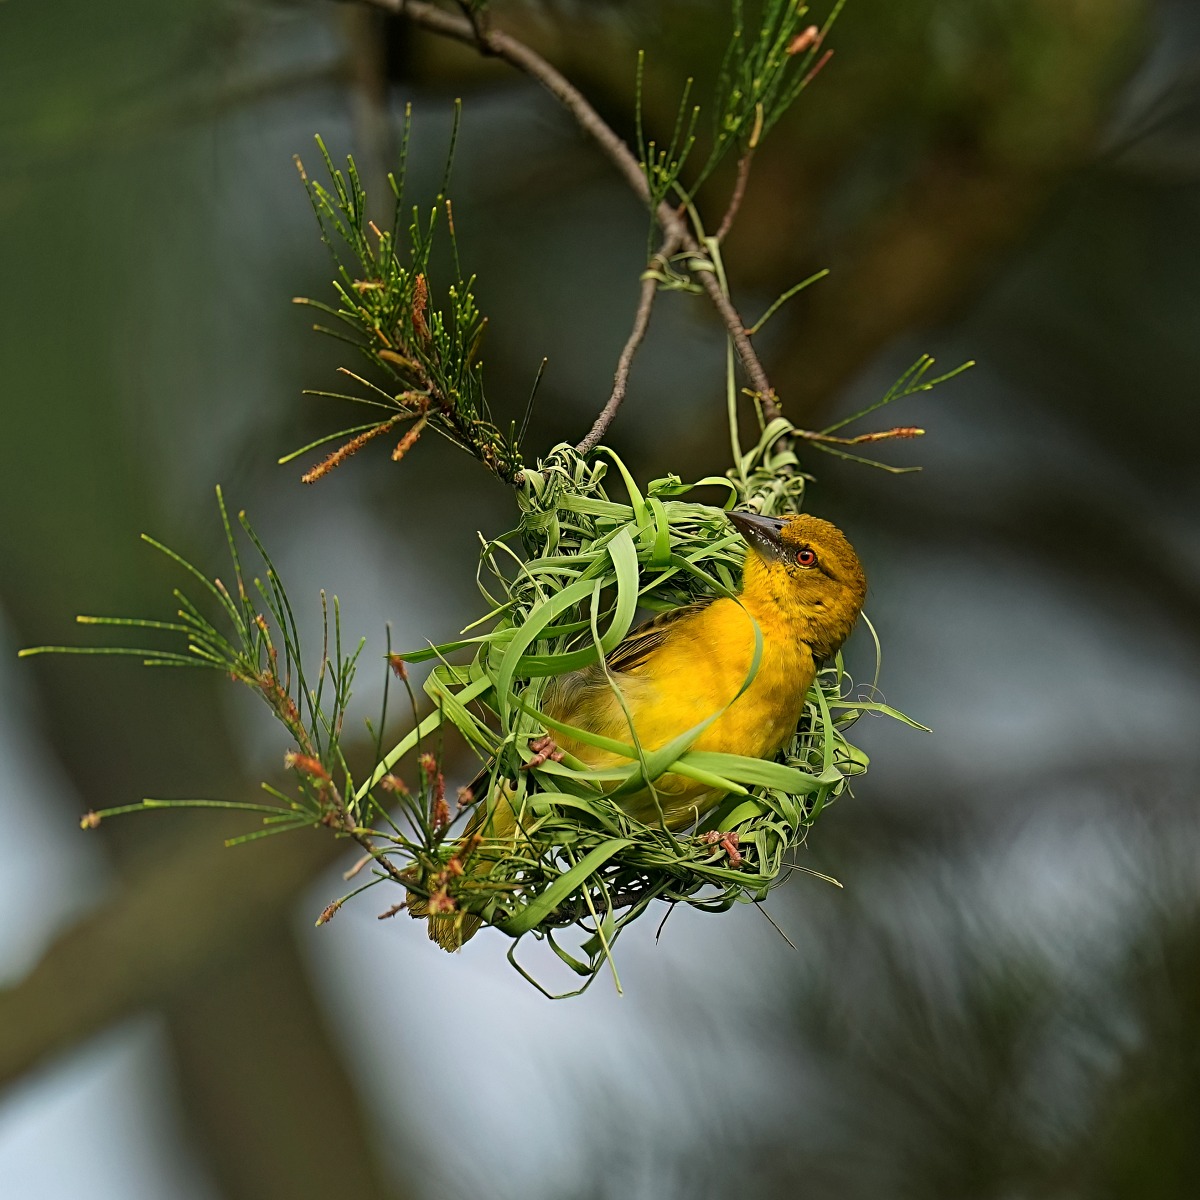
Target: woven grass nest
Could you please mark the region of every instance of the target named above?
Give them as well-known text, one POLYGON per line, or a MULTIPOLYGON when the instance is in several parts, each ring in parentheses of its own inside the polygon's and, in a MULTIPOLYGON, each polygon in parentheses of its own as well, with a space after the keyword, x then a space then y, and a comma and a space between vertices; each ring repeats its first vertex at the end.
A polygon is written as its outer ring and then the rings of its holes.
POLYGON ((670 474, 640 488, 619 458, 604 446, 589 457, 564 444, 521 474, 519 526, 482 547, 477 580, 491 608, 459 640, 389 657, 417 712, 407 663, 434 662, 424 684, 434 709, 386 754, 380 742, 388 701, 371 733, 377 744, 365 773, 353 766, 344 725, 363 642, 343 647, 338 603, 321 600, 326 634, 317 670, 308 669, 292 607, 271 559, 243 513, 237 519, 265 573, 248 575, 220 489, 217 495, 231 558, 232 587, 210 578, 169 548, 143 535, 206 591, 225 632, 178 588, 176 620, 80 616, 82 624, 182 637, 180 650, 119 646, 42 646, 20 652, 134 655, 150 666, 211 668, 257 692, 288 731, 295 748, 284 758, 294 787, 290 793, 265 782, 263 800, 152 799, 85 814, 85 829, 122 813, 167 808, 216 808, 254 814, 260 827, 229 839, 230 846, 303 828, 328 827, 367 851, 347 879, 371 865, 368 880, 328 906, 317 921, 323 925, 349 898, 378 885, 404 885, 412 913, 434 913, 442 931, 483 921, 513 938, 508 960, 537 988, 551 995, 516 959, 523 938, 545 941, 584 982, 567 996, 586 989, 607 964, 619 933, 659 901, 720 913, 736 903, 757 903, 801 865, 794 860, 816 818, 868 768, 867 756, 845 736, 859 716, 872 711, 924 728, 875 698, 875 683, 856 687, 838 654, 819 671, 791 743, 772 761, 689 749, 705 724, 648 753, 556 721, 539 707, 549 680, 606 657, 632 628, 639 610, 666 611, 709 596, 735 596, 746 545, 724 515, 733 508, 778 516, 800 511, 806 482, 791 448, 795 428, 781 417, 764 425, 758 445, 743 455, 735 440, 733 469, 689 484, 670 474), (632 817, 620 800, 666 774, 690 776, 727 795, 696 827, 680 831, 632 817), (457 813, 446 799, 441 753, 454 730, 485 764, 475 788, 461 789, 457 813), (536 753, 534 745, 557 732, 628 757, 629 765, 596 770, 579 761, 536 753), (498 802, 513 806, 518 835, 490 836, 490 818, 498 802), (697 489, 716 494, 720 506, 685 498, 697 489), (611 499, 604 484, 618 480, 626 500, 611 499))
MULTIPOLYGON (((599 773, 575 762, 538 761, 529 743, 568 728, 541 713, 538 703, 550 677, 580 669, 612 650, 632 627, 638 610, 664 611, 710 595, 735 595, 745 546, 723 514, 735 507, 777 516, 800 510, 805 480, 789 447, 790 424, 781 418, 767 426, 758 445, 726 474, 684 484, 674 475, 654 480, 642 491, 613 452, 587 461, 565 444, 524 474, 518 529, 483 546, 478 579, 492 610, 471 627, 488 631, 400 656, 408 663, 437 660, 424 685, 437 709, 379 763, 368 789, 421 743, 452 725, 488 764, 471 805, 493 807, 504 794, 519 816, 518 838, 488 838, 486 818, 469 848, 461 844, 461 822, 452 822, 409 874, 416 888, 445 916, 473 914, 515 939, 508 959, 537 986, 515 957, 522 937, 543 938, 587 986, 607 961, 619 933, 659 900, 719 913, 738 903, 760 902, 797 867, 792 858, 822 810, 867 769, 868 757, 845 737, 849 728, 867 710, 908 718, 856 691, 839 654, 819 672, 793 740, 775 761, 687 750, 687 738, 644 756, 629 748, 630 766, 599 773), (620 807, 620 797, 669 772, 701 778, 729 794, 697 827, 680 833, 634 819, 620 807), (696 488, 724 490, 721 508, 683 499, 696 488), (623 502, 610 498, 604 484, 616 474, 628 498, 623 502), (487 871, 463 869, 464 851, 487 859, 487 871), (462 666, 448 661, 469 648, 475 655, 462 666), (571 925, 584 932, 564 939, 571 925)), ((570 727, 571 736, 596 745, 609 744, 588 732, 570 727)))

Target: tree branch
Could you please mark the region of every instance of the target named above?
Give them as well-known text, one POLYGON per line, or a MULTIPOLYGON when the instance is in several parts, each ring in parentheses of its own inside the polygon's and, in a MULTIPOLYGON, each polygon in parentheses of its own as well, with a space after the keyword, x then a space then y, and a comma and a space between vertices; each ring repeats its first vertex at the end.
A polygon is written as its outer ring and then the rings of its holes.
MULTIPOLYGON (((700 282, 725 322, 728 334, 749 377, 755 392, 760 398, 764 417, 769 421, 776 419, 781 413, 767 375, 751 344, 749 336, 739 314, 723 290, 714 270, 711 265, 706 269, 700 269, 699 274, 700 282)), ((686 249, 696 254, 702 254, 699 245, 689 232, 683 244, 686 249)))
MULTIPOLYGON (((595 141, 645 205, 651 202, 649 187, 640 163, 620 136, 609 126, 581 92, 549 62, 526 44, 500 30, 477 28, 471 21, 443 10, 428 0, 359 0, 364 3, 404 16, 422 28, 476 48, 480 53, 500 58, 540 83, 571 113, 579 127, 595 141)), ((774 392, 737 311, 711 268, 699 270, 701 283, 721 317, 755 392, 759 395, 765 417, 770 420, 780 415, 774 392)), ((677 239, 677 244, 694 256, 704 257, 705 252, 680 212, 664 202, 653 212, 665 235, 677 239)))
POLYGON ((715 236, 718 243, 722 243, 729 232, 735 220, 745 193, 753 156, 753 149, 749 149, 739 158, 735 185, 727 209, 715 236))

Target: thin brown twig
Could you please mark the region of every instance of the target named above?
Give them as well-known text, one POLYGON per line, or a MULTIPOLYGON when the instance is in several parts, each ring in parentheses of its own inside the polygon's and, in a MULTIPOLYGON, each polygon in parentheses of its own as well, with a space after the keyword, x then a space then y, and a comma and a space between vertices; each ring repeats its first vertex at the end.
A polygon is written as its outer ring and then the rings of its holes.
POLYGON ((587 434, 575 448, 582 454, 590 453, 605 435, 625 397, 633 359, 647 332, 652 309, 658 292, 660 271, 666 268, 668 261, 678 248, 678 241, 673 233, 669 233, 642 275, 640 296, 632 329, 619 357, 612 390, 609 399, 587 434))
MULTIPOLYGON (((781 412, 775 399, 775 394, 764 369, 753 348, 741 318, 728 296, 724 292, 711 264, 699 271, 699 280, 725 322, 728 334, 749 377, 754 391, 760 399, 764 417, 769 422, 780 416, 781 412)), ((703 253, 695 239, 689 232, 682 245, 691 252, 698 255, 703 253)))
POLYGON ((735 220, 745 193, 753 155, 753 149, 748 149, 739 159, 737 166, 737 175, 728 206, 715 236, 717 242, 722 243, 729 232, 735 220))
MULTIPOLYGON (((429 31, 465 43, 484 53, 504 60, 540 83, 570 112, 582 130, 595 141, 644 203, 650 204, 650 191, 641 166, 628 146, 570 81, 533 49, 501 30, 487 29, 480 33, 470 21, 439 8, 428 0, 360 0, 405 17, 429 31)), ((768 421, 781 415, 769 379, 746 333, 744 323, 710 266, 699 271, 700 281, 722 319, 768 421)), ((693 255, 704 257, 704 250, 681 214, 665 201, 654 212, 665 234, 677 237, 679 246, 693 255)))
POLYGON ((804 78, 802 82, 802 86, 807 87, 817 75, 827 64, 834 55, 833 49, 828 49, 815 64, 804 78))
POLYGON ((876 431, 845 438, 826 433, 805 430, 796 432, 796 436, 812 442, 846 446, 860 445, 895 439, 911 439, 923 436, 925 432, 923 428, 899 426, 880 431, 876 431))
MULTIPOLYGON (((553 911, 550 918, 554 923, 564 925, 576 923, 590 914, 586 905, 579 900, 572 904, 565 904, 553 911)), ((615 910, 631 907, 645 899, 648 889, 635 888, 628 891, 620 892, 611 896, 609 902, 611 908, 615 910)))
POLYGON ((379 850, 374 844, 369 834, 365 833, 358 829, 349 830, 349 836, 391 877, 393 881, 406 886, 408 881, 405 876, 386 856, 386 851, 379 850))

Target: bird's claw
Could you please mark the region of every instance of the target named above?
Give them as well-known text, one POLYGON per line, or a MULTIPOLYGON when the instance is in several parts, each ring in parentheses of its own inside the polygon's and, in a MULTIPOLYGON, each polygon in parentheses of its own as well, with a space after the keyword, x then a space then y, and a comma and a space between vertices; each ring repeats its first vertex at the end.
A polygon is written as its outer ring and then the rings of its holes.
POLYGON ((726 831, 711 830, 701 835, 701 841, 710 846, 718 847, 726 853, 731 867, 736 868, 740 867, 744 860, 739 848, 740 837, 737 831, 726 831))
POLYGON ((562 762, 563 758, 563 751, 558 748, 552 736, 548 734, 529 741, 529 748, 533 755, 530 760, 522 764, 522 769, 528 770, 541 766, 547 761, 562 762))

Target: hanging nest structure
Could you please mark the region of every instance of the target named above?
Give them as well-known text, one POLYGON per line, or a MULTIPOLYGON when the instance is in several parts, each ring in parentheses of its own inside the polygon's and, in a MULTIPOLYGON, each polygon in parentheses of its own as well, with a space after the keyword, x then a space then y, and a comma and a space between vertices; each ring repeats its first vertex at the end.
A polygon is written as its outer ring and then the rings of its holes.
POLYGON ((479 623, 489 631, 401 656, 408 663, 437 660, 424 685, 436 710, 379 763, 367 792, 404 756, 452 725, 487 763, 467 806, 476 808, 470 838, 451 825, 417 860, 407 879, 425 902, 412 907, 445 923, 481 920, 515 939, 508 956, 518 971, 517 945, 526 936, 545 940, 568 966, 590 983, 607 959, 618 934, 660 900, 720 913, 736 903, 759 902, 796 867, 794 856, 820 812, 867 768, 867 758, 845 735, 864 710, 898 713, 870 699, 857 698, 839 654, 819 672, 793 739, 775 761, 690 750, 702 726, 660 750, 645 752, 556 721, 541 711, 540 700, 551 677, 581 669, 610 653, 632 627, 638 609, 667 610, 707 597, 736 594, 745 546, 724 515, 734 507, 776 516, 799 511, 805 481, 789 445, 790 424, 779 418, 728 474, 685 484, 672 474, 640 489, 614 453, 588 461, 564 444, 524 474, 518 529, 482 547, 479 584, 493 608, 479 623), (621 798, 668 773, 690 776, 726 793, 725 800, 696 827, 681 833, 632 817, 621 807, 621 798), (629 756, 629 766, 597 771, 576 760, 557 761, 531 749, 543 736, 558 733, 629 756), (489 836, 496 805, 511 805, 517 816, 517 835, 489 836), (723 489, 723 507, 684 499, 696 488, 723 489), (628 499, 612 499, 604 486, 616 475, 628 499), (462 666, 449 661, 469 648, 475 655, 462 666), (583 932, 564 940, 570 925, 583 932))
POLYGON ((846 738, 848 729, 866 711, 917 724, 850 680, 839 653, 818 672, 794 737, 774 761, 691 749, 705 722, 660 749, 646 751, 555 720, 540 705, 550 680, 606 658, 633 627, 639 609, 663 612, 709 597, 736 595, 746 545, 725 516, 733 508, 778 516, 800 511, 806 482, 791 448, 794 428, 782 417, 765 425, 758 443, 728 473, 687 484, 671 474, 640 488, 617 456, 605 447, 589 458, 563 444, 521 475, 519 526, 482 547, 477 578, 491 608, 460 640, 388 657, 418 713, 407 664, 433 661, 424 685, 434 709, 386 754, 380 739, 388 704, 372 732, 377 744, 365 773, 349 763, 344 725, 363 642, 343 648, 337 601, 322 604, 326 634, 316 673, 309 670, 290 601, 268 554, 243 513, 237 519, 264 571, 249 576, 219 488, 218 498, 231 558, 232 587, 208 577, 169 548, 146 537, 208 592, 224 631, 179 589, 176 621, 80 616, 81 623, 166 632, 185 639, 183 649, 42 646, 21 653, 129 654, 153 666, 211 667, 258 692, 289 732, 295 747, 285 758, 294 786, 290 793, 264 782, 265 800, 150 800, 85 814, 85 828, 122 813, 161 808, 218 808, 255 814, 262 826, 228 841, 235 844, 301 828, 326 827, 367 851, 348 879, 370 866, 369 878, 320 914, 322 925, 352 896, 380 884, 400 885, 408 896, 385 912, 433 916, 445 945, 484 922, 513 938, 508 960, 540 990, 552 995, 517 959, 523 939, 543 940, 584 982, 568 996, 588 987, 611 959, 618 934, 660 900, 718 913, 737 903, 759 903, 800 864, 794 860, 816 818, 869 765, 866 755, 846 738), (725 799, 695 827, 680 831, 626 813, 621 800, 668 774, 700 780, 725 799), (441 752, 452 729, 478 754, 485 767, 474 788, 460 788, 457 815, 446 798, 441 752), (621 755, 629 763, 598 771, 566 755, 537 753, 537 743, 558 733, 621 755), (493 817, 499 804, 512 806, 517 832, 493 833, 493 817), (396 770, 415 757, 415 786, 410 790, 396 770), (715 492, 720 506, 687 499, 697 489, 715 492), (605 485, 615 480, 626 499, 613 499, 605 485))

